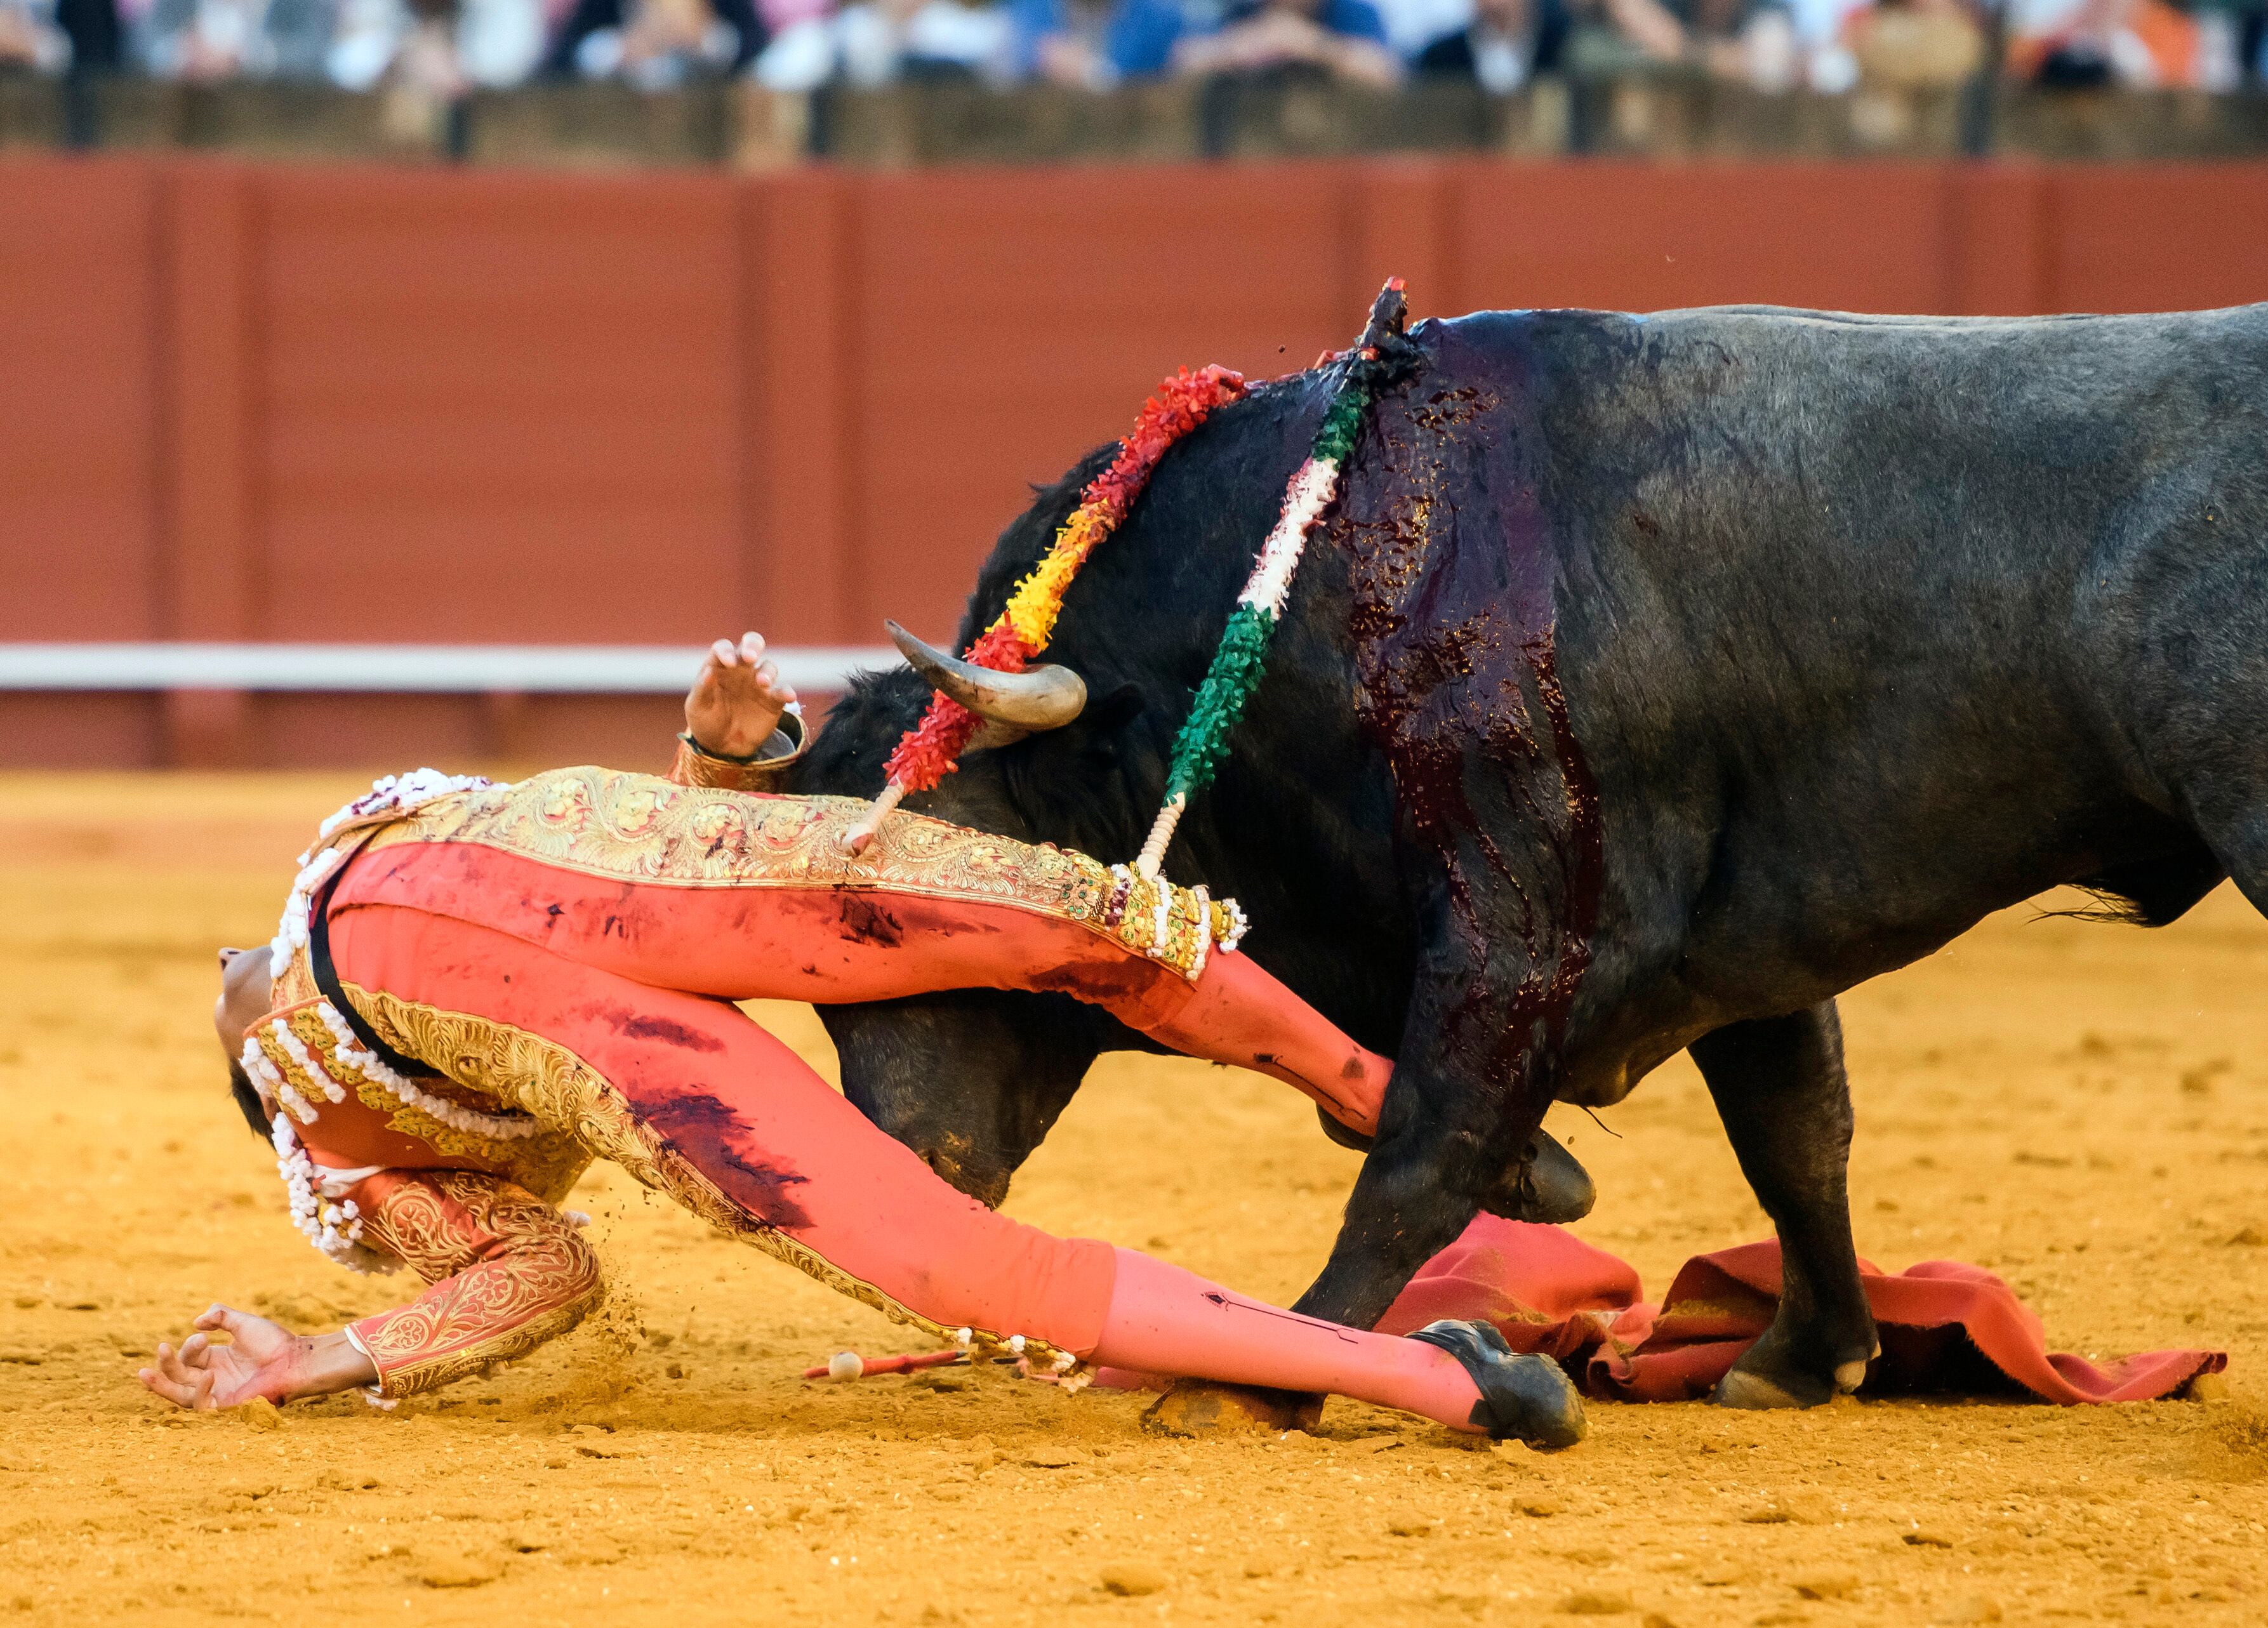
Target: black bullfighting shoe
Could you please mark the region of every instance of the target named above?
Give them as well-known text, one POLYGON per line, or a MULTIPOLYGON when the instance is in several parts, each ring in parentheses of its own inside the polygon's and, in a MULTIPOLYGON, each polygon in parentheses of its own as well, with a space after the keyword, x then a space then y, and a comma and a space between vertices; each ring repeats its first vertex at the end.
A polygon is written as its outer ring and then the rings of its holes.
POLYGON ((1558 1363, 1543 1355, 1513 1353, 1496 1328, 1483 1321, 1444 1321, 1431 1323, 1408 1337, 1446 1351, 1458 1360, 1482 1392, 1469 1420, 1497 1440, 1520 1440, 1538 1449, 1571 1448, 1587 1433, 1581 1396, 1558 1363))

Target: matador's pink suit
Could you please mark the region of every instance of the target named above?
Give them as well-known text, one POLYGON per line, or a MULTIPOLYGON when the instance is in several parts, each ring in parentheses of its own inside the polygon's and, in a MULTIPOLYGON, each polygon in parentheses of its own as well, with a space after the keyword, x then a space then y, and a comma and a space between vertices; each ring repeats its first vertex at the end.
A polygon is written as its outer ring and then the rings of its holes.
POLYGON ((1083 857, 901 814, 855 858, 838 842, 863 807, 848 799, 760 796, 578 768, 347 822, 330 837, 343 862, 303 873, 301 945, 286 918, 273 1013, 248 1033, 246 1059, 301 1121, 276 1131, 287 1165, 304 1146, 318 1195, 301 1221, 332 1253, 395 1255, 436 1284, 420 1302, 350 1330, 395 1395, 438 1383, 570 1327, 597 1293, 596 1262, 549 1209, 592 1156, 609 1157, 700 1215, 893 1315, 983 1350, 1012 1349, 1061 1372, 1076 1361, 1355 1396, 1462 1425, 1547 1438, 1570 1428, 1556 1390, 1536 1421, 1514 1419, 1475 1352, 1340 1328, 1251 1300, 1130 1250, 1040 1233, 958 1193, 732 1004, 735 1000, 868 1001, 961 986, 1064 991, 1098 1004, 1174 1050, 1286 1079, 1356 1130, 1371 1131, 1389 1064, 1354 1044, 1248 959, 1216 945, 1227 917, 1201 894, 1114 873, 1083 857))

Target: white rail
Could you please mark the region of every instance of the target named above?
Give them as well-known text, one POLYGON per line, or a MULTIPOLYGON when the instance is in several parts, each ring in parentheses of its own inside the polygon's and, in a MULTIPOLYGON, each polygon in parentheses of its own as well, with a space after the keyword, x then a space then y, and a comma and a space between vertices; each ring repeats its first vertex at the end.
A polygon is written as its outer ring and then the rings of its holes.
MULTIPOLYGON (((484 694, 678 694, 688 685, 704 652, 700 646, 350 645, 175 643, 0 643, 0 691, 142 691, 208 690, 484 694)), ((840 693, 854 671, 902 665, 898 652, 888 647, 788 647, 770 651, 787 682, 812 694, 840 693)))

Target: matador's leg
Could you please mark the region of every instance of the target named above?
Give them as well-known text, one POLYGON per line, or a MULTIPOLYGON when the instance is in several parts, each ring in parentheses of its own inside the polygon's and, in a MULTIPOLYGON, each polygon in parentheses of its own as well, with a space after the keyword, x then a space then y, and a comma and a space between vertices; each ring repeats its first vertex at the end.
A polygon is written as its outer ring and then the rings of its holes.
POLYGON ((339 883, 334 908, 381 899, 480 921, 573 960, 644 983, 735 999, 771 998, 830 1004, 880 1000, 962 987, 1063 991, 1094 1003, 1174 1051, 1264 1072, 1295 1086, 1351 1130, 1372 1134, 1392 1061, 1363 1049, 1245 955, 1215 953, 1195 983, 1088 924, 1034 910, 872 888, 802 887, 774 881, 735 886, 698 886, 593 876, 516 854, 462 843, 435 843, 383 848, 356 861, 339 883))
POLYGON ((482 926, 395 906, 339 910, 330 920, 330 953, 348 998, 395 1049, 551 1117, 567 1115, 643 1177, 758 1244, 770 1243, 835 1285, 936 1330, 971 1329, 1120 1366, 1285 1389, 1335 1391, 1447 1423, 1563 1445, 1581 1433, 1580 1402, 1550 1360, 1476 1349, 1470 1329, 1447 1346, 1340 1328, 1239 1296, 1184 1271, 1091 1240, 1060 1240, 993 1212, 955 1190, 823 1083, 794 1054, 726 1002, 635 983, 482 926))

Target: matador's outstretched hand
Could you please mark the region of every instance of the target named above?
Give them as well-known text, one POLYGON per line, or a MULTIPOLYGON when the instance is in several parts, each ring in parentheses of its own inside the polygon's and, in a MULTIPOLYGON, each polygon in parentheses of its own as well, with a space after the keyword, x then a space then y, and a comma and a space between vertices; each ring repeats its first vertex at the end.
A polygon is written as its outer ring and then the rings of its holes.
POLYGON ((686 698, 685 713, 688 733, 704 753, 729 759, 748 759, 761 751, 778 726, 783 713, 797 698, 793 688, 782 680, 776 664, 764 657, 765 641, 752 630, 737 641, 719 638, 711 647, 686 698))
POLYGON ((177 1351, 165 1342, 158 1344, 156 1366, 139 1369, 137 1378, 151 1392, 181 1407, 210 1411, 262 1399, 279 1404, 299 1397, 327 1394, 375 1381, 379 1374, 368 1359, 341 1334, 309 1337, 295 1335, 273 1322, 216 1303, 196 1319, 194 1332, 177 1351), (212 1344, 211 1333, 225 1333, 232 1344, 212 1344))

